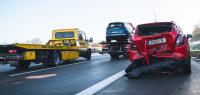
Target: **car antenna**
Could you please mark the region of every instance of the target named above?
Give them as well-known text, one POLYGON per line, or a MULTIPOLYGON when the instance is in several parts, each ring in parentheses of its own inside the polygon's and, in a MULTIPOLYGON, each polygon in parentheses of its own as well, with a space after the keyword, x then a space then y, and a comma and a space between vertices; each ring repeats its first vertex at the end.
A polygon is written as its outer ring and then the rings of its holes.
POLYGON ((154 20, 156 24, 157 17, 156 16, 156 12, 154 12, 154 20))

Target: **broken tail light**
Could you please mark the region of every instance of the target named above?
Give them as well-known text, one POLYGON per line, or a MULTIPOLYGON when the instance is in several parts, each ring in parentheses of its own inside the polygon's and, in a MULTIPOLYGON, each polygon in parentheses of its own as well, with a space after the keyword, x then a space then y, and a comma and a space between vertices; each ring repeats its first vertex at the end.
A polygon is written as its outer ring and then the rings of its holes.
POLYGON ((184 44, 184 35, 178 35, 178 37, 176 39, 176 46, 180 46, 184 44))

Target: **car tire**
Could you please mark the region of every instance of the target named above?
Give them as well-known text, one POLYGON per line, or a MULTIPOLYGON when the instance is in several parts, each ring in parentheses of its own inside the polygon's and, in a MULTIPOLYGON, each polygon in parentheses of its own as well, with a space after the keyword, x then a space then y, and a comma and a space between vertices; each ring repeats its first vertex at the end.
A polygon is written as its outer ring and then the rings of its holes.
POLYGON ((138 62, 132 62, 132 63, 128 65, 128 66, 125 70, 126 74, 127 73, 131 72, 134 68, 138 67, 138 62))
POLYGON ((191 56, 189 54, 189 57, 185 60, 184 64, 185 63, 183 67, 183 73, 186 74, 190 74, 191 72, 191 56))
POLYGON ((137 76, 132 75, 131 73, 126 73, 128 74, 123 75, 130 80, 135 79, 140 79, 141 77, 141 75, 137 76))

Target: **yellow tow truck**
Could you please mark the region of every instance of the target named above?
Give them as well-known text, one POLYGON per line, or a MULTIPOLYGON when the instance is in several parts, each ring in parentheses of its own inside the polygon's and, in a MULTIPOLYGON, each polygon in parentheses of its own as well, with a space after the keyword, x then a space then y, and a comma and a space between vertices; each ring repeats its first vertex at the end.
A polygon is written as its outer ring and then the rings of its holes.
POLYGON ((10 64, 10 66, 13 66, 17 68, 18 69, 23 69, 28 68, 31 62, 34 63, 43 63, 44 65, 51 66, 56 66, 62 62, 65 61, 70 60, 74 60, 80 58, 78 57, 83 57, 90 61, 91 57, 91 49, 88 44, 94 40, 92 38, 88 39, 87 40, 85 32, 82 31, 77 28, 73 28, 71 29, 58 29, 53 31, 52 35, 52 39, 49 40, 45 45, 37 44, 18 44, 20 43, 5 45, 0 45, 0 64, 10 64))

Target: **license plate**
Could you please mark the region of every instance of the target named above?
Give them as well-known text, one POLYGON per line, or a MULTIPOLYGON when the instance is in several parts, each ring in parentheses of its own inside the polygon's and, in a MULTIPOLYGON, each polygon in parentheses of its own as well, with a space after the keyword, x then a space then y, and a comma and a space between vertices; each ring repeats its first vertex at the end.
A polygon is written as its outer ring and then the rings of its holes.
POLYGON ((152 45, 159 44, 166 43, 166 39, 164 38, 160 38, 162 39, 159 39, 148 41, 148 45, 152 45))

